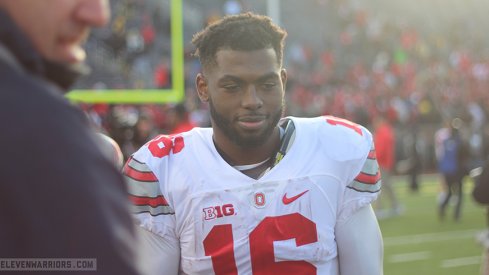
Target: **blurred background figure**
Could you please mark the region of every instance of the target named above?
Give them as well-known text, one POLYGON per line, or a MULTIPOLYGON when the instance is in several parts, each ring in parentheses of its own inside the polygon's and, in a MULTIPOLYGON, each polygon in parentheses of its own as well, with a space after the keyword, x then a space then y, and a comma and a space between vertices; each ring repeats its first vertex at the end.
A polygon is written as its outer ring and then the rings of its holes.
POLYGON ((176 134, 188 131, 197 126, 194 123, 190 121, 188 112, 184 104, 178 104, 173 107, 169 109, 167 117, 168 120, 169 134, 176 134))
MULTIPOLYGON (((439 163, 444 155, 444 149, 445 151, 444 143, 450 136, 451 132, 450 127, 450 120, 445 120, 443 126, 435 132, 434 144, 435 146, 435 155, 438 163, 439 163)), ((440 206, 445 199, 447 195, 448 189, 446 181, 444 176, 440 173, 439 182, 439 186, 437 202, 440 206)), ((439 167, 440 165, 438 164, 438 171, 442 170, 439 167)))
POLYGON ((374 141, 377 159, 379 164, 382 177, 382 192, 375 205, 376 216, 380 219, 395 216, 401 214, 402 210, 393 186, 393 182, 391 177, 395 166, 395 135, 394 130, 388 119, 383 114, 379 114, 373 118, 374 141), (389 200, 389 206, 386 206, 386 199, 389 200))
POLYGON ((125 141, 123 147, 123 152, 126 159, 139 148, 147 142, 157 135, 156 127, 151 115, 144 113, 140 113, 135 124, 127 132, 128 136, 125 141))
POLYGON ((487 159, 486 161, 481 174, 477 176, 476 180, 475 178, 476 183, 472 193, 472 198, 473 196, 474 200, 481 204, 489 205, 489 162, 487 159))
POLYGON ((407 155, 409 166, 407 170, 408 182, 409 189, 411 193, 420 193, 420 175, 423 171, 423 162, 418 144, 418 130, 419 132, 418 125, 415 121, 408 123, 408 129, 409 133, 405 136, 404 144, 407 155))
POLYGON ((443 129, 437 133, 437 139, 440 147, 437 148, 438 168, 444 180, 445 188, 444 186, 445 191, 440 200, 439 205, 438 213, 441 220, 445 219, 446 209, 453 194, 455 194, 454 201, 455 199, 454 220, 459 222, 461 215, 461 209, 463 197, 463 178, 468 172, 469 151, 466 144, 459 133, 463 123, 460 118, 455 118, 448 123, 448 128, 443 129))
POLYGON ((102 152, 107 158, 111 163, 113 163, 116 168, 121 169, 123 164, 124 159, 123 154, 120 147, 115 140, 108 136, 102 133, 97 133, 96 136, 96 140, 102 152))
POLYGON ((476 173, 474 178, 475 182, 475 186, 472 192, 472 196, 475 201, 485 206, 486 208, 486 228, 476 236, 477 240, 481 245, 483 249, 481 265, 480 274, 483 275, 489 275, 489 162, 487 158, 480 174, 476 173))

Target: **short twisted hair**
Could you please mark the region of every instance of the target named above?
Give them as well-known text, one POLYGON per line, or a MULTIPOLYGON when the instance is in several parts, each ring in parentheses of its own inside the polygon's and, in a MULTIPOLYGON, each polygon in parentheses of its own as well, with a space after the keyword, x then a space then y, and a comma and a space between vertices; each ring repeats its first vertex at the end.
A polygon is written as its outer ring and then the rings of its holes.
POLYGON ((194 55, 198 57, 204 69, 217 64, 216 59, 216 53, 222 49, 227 49, 245 51, 251 51, 269 48, 273 48, 276 54, 278 65, 282 65, 283 50, 287 34, 285 30, 273 23, 269 17, 248 12, 237 15, 225 16, 220 20, 211 24, 204 29, 193 36, 192 42, 196 48, 194 55))

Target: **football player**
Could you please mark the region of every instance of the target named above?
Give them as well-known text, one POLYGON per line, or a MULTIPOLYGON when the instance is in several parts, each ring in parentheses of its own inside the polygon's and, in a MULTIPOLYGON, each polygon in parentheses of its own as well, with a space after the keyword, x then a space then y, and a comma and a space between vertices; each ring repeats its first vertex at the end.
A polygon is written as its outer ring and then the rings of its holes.
POLYGON ((129 159, 123 169, 128 181, 134 211, 146 248, 146 267, 154 274, 362 274, 375 275, 382 274, 382 238, 377 221, 370 205, 378 196, 380 188, 380 176, 371 134, 363 127, 342 119, 328 116, 312 118, 282 117, 284 109, 284 93, 287 75, 282 63, 285 31, 271 22, 270 18, 249 13, 225 17, 196 34, 192 40, 203 68, 196 78, 196 86, 200 99, 209 104, 212 124, 212 128, 197 128, 181 134, 169 136, 161 135, 146 144, 129 159))

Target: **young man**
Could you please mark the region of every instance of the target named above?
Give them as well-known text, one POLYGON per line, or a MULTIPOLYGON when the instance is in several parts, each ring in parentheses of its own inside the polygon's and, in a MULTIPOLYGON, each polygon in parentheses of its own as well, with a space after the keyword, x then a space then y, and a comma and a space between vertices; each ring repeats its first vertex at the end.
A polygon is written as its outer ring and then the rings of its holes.
MULTIPOLYGON (((91 131, 84 115, 64 98, 63 93, 79 74, 85 55, 81 45, 86 38, 91 27, 104 25, 109 19, 108 1, 102 0, 60 0, 42 1, 20 0, 0 0, 0 117, 4 120, 0 125, 0 151, 2 156, 0 163, 0 258, 31 258, 55 260, 61 258, 95 259, 91 267, 103 274, 137 274, 134 230, 128 206, 123 178, 97 147, 95 136, 91 131)), ((49 273, 54 266, 69 267, 66 262, 44 266, 49 273)))
POLYGON ((348 121, 332 117, 302 118, 289 117, 282 119, 284 104, 284 92, 287 75, 282 66, 283 45, 286 33, 266 17, 248 13, 227 17, 209 26, 193 38, 203 68, 195 82, 201 100, 210 103, 212 129, 197 128, 179 135, 158 137, 149 142, 131 157, 124 168, 130 187, 130 194, 147 248, 146 265, 156 274, 382 274, 382 241, 380 231, 370 204, 377 196, 380 186, 379 174, 371 134, 365 129, 348 121))

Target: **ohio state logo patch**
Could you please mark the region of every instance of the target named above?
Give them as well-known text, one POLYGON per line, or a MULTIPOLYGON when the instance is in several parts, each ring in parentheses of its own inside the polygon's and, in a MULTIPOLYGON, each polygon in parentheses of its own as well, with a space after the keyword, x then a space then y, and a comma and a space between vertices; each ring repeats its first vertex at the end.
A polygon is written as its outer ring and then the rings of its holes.
POLYGON ((262 192, 257 192, 253 194, 252 202, 255 207, 258 208, 262 208, 266 206, 267 200, 265 194, 262 192))

